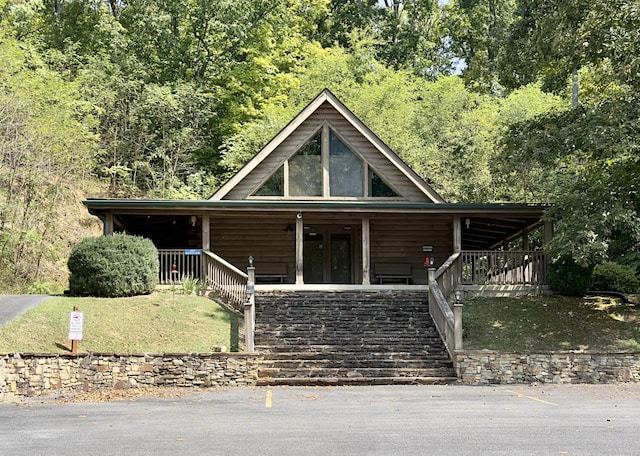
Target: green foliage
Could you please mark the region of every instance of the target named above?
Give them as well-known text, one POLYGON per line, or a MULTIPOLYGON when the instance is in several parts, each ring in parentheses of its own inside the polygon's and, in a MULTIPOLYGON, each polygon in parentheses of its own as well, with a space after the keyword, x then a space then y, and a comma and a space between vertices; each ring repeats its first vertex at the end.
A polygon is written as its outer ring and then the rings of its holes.
POLYGON ((29 286, 27 290, 28 294, 40 294, 51 295, 62 294, 64 291, 64 287, 57 283, 49 282, 35 282, 29 286))
POLYGON ((590 289, 592 281, 592 273, 593 267, 586 267, 576 264, 571 257, 564 256, 551 263, 548 274, 548 280, 550 288, 556 293, 563 295, 576 296, 580 296, 585 294, 590 289))
MULTIPOLYGON (((45 265, 62 261, 68 250, 53 221, 58 221, 58 214, 66 203, 72 185, 92 170, 95 155, 99 152, 97 139, 92 130, 97 125, 91 114, 91 107, 78 95, 77 84, 65 81, 56 71, 51 70, 32 47, 5 36, 0 31, 0 163, 0 277, 2 283, 24 288, 27 284, 43 280, 45 265)), ((62 276, 49 278, 62 280, 62 276)))
POLYGON ((199 295, 203 288, 203 285, 198 278, 194 277, 187 276, 182 277, 181 281, 181 285, 183 294, 188 295, 194 294, 199 295))
POLYGON ((593 269, 593 280, 592 289, 600 291, 614 291, 628 293, 634 293, 638 290, 639 284, 638 278, 633 268, 615 263, 611 262, 607 262, 602 264, 596 265, 593 269))
POLYGON ((443 13, 443 21, 448 34, 448 39, 444 40, 446 49, 463 64, 462 75, 467 85, 475 90, 485 93, 500 95, 502 91, 502 87, 499 82, 499 70, 503 64, 505 48, 510 39, 510 27, 514 19, 516 0, 471 1, 467 0, 446 2, 443 13))
POLYGON ((78 243, 73 249, 68 262, 70 272, 69 285, 70 292, 74 295, 87 296, 112 297, 131 296, 151 293, 157 285, 159 264, 157 249, 150 240, 135 236, 117 234, 112 236, 104 236, 93 238, 88 238, 78 243))

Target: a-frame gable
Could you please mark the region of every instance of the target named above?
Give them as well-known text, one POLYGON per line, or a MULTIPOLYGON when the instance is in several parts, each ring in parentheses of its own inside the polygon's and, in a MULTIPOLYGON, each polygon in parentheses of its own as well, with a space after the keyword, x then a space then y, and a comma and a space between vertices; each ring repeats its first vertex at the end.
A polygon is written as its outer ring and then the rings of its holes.
MULTIPOLYGON (((214 200, 244 200, 254 198, 256 193, 273 174, 282 171, 284 164, 296 154, 298 150, 320 132, 330 132, 340 139, 352 152, 366 163, 368 168, 394 192, 399 200, 441 203, 445 201, 407 165, 326 88, 283 129, 251 160, 209 199, 214 200)), ((306 199, 308 198, 291 196, 287 199, 306 199)), ((322 199, 332 199, 326 196, 322 199)))

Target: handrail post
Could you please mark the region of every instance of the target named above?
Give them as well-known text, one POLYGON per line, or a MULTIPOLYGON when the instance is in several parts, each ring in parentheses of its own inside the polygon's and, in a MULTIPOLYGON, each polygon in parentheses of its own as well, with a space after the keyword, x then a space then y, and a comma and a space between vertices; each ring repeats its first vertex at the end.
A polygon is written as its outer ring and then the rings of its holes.
POLYGON ((462 313, 463 305, 460 299, 460 293, 459 290, 456 294, 456 298, 453 311, 454 315, 454 351, 458 351, 462 350, 463 346, 463 338, 462 317, 462 313))
POLYGON ((255 335, 255 268, 253 264, 253 258, 250 254, 249 259, 249 265, 247 268, 247 273, 248 277, 247 282, 247 300, 244 306, 245 336, 245 348, 247 352, 253 353, 255 350, 254 333, 255 335))
POLYGON ((431 286, 431 282, 435 281, 435 277, 436 269, 434 268, 428 268, 428 283, 429 289, 428 296, 429 308, 429 312, 432 313, 433 298, 433 294, 431 286))

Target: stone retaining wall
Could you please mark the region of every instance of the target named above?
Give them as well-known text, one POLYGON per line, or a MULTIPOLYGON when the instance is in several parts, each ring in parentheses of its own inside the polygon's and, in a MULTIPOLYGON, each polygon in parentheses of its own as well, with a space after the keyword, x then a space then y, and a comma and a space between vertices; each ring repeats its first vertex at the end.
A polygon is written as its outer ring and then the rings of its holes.
POLYGON ((591 383, 640 382, 640 353, 608 353, 558 352, 542 354, 518 354, 481 350, 483 351, 464 351, 456 354, 455 364, 459 381, 466 384, 483 384, 552 383, 556 384, 591 383))
POLYGON ((259 356, 250 354, 235 353, 179 354, 139 354, 127 355, 95 354, 8 354, 0 355, 0 396, 36 396, 55 393, 154 387, 203 387, 256 385, 257 375, 259 356))

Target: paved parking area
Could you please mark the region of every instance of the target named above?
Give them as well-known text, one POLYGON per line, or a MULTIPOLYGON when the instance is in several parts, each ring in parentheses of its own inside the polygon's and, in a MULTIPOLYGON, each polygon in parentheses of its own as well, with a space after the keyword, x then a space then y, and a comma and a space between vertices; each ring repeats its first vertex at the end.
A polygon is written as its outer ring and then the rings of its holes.
POLYGON ((4 455, 28 454, 33 455, 225 455, 248 454, 273 455, 563 455, 636 455, 640 446, 640 385, 502 386, 491 387, 449 386, 399 386, 304 388, 299 387, 257 388, 239 388, 190 393, 178 398, 139 397, 113 402, 57 403, 53 400, 30 400, 20 404, 0 404, 0 453, 4 455))

